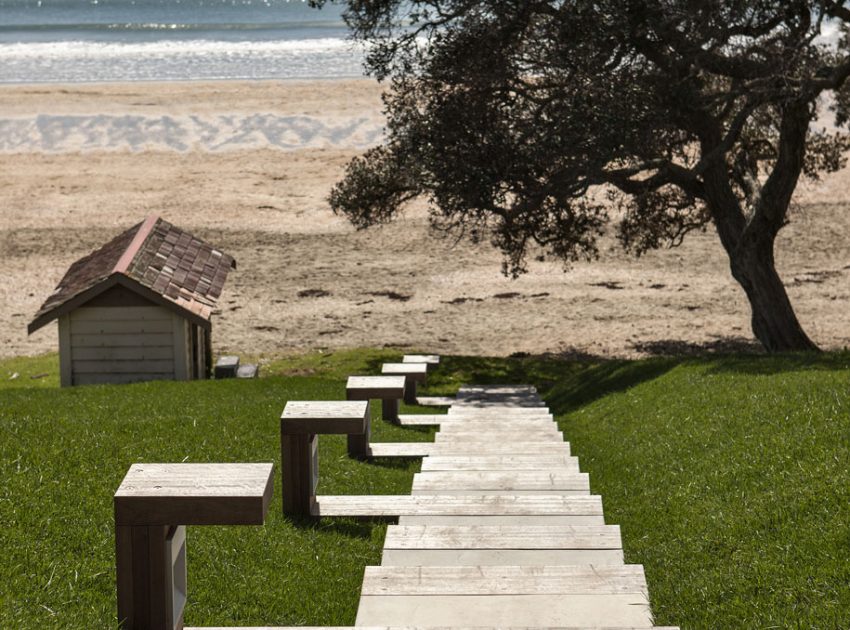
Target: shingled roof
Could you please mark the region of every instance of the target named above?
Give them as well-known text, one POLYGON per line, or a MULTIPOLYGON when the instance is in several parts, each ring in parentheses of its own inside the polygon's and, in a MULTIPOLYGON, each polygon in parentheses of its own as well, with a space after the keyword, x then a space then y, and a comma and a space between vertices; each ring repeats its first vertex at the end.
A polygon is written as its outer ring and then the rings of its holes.
POLYGON ((220 295, 229 270, 236 267, 235 259, 157 216, 152 216, 119 235, 97 250, 73 263, 54 291, 46 300, 27 328, 30 334, 62 315, 78 307, 113 286, 122 285, 148 299, 172 309, 207 329, 215 302, 220 295))

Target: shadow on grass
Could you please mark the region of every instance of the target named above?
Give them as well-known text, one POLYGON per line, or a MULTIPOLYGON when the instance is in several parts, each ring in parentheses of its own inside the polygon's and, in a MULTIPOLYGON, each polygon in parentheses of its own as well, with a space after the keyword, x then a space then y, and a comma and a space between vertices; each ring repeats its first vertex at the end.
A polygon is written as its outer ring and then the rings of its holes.
POLYGON ((739 336, 731 336, 727 337, 718 337, 712 341, 697 343, 672 339, 668 339, 633 343, 632 348, 636 351, 655 357, 703 357, 711 355, 765 355, 764 349, 757 341, 739 336))
POLYGON ((410 457, 406 458, 400 457, 374 457, 366 460, 369 464, 383 468, 392 469, 405 469, 409 467, 411 459, 416 459, 410 457))
POLYGON ((754 356, 727 356, 717 357, 715 361, 711 362, 710 373, 735 373, 757 375, 769 375, 787 372, 793 372, 813 370, 830 371, 846 370, 850 369, 850 351, 844 350, 839 352, 819 353, 792 353, 754 356))
POLYGON ((289 521, 294 528, 300 530, 333 531, 351 538, 371 539, 375 519, 360 519, 354 518, 332 517, 288 516, 284 518, 289 521))

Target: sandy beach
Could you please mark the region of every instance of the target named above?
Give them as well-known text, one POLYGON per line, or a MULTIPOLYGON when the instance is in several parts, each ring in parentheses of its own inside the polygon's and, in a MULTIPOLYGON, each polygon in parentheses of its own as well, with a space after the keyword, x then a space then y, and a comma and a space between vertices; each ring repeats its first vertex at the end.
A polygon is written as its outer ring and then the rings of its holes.
MULTIPOLYGON (((500 255, 489 247, 442 240, 428 230, 426 208, 420 203, 393 225, 360 233, 330 211, 325 198, 349 159, 381 140, 380 87, 368 80, 299 82, 140 83, 0 87, 0 253, 5 271, 0 287, 0 356, 31 355, 57 349, 55 323, 28 337, 25 326, 70 264, 152 212, 216 244, 238 260, 238 270, 231 274, 214 321, 215 351, 268 355, 317 349, 384 345, 446 353, 502 355, 546 352, 607 357, 628 357, 673 352, 754 348, 747 302, 728 272, 728 262, 713 231, 692 235, 682 247, 633 258, 623 253, 612 238, 602 243, 600 260, 564 269, 556 263, 532 263, 530 273, 513 282, 500 274, 500 255)), ((800 187, 789 226, 784 229, 777 245, 778 266, 804 328, 824 349, 850 347, 850 211, 850 169, 800 187)))

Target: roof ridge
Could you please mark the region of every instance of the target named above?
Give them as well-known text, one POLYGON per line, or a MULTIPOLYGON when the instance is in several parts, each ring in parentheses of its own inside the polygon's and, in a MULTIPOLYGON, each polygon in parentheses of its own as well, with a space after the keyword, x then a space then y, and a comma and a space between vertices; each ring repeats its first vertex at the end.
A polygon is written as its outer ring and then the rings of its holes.
POLYGON ((125 251, 121 256, 111 273, 117 273, 126 274, 128 268, 157 223, 161 218, 156 215, 149 215, 141 225, 138 231, 125 251))

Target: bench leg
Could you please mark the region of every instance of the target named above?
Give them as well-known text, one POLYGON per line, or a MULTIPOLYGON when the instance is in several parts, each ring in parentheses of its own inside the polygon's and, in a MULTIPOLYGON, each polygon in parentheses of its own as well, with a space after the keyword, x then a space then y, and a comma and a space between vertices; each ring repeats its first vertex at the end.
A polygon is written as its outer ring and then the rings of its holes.
POLYGON ((370 444, 371 422, 371 410, 367 409, 366 424, 365 432, 361 434, 347 434, 347 449, 350 457, 358 459, 367 459, 370 455, 370 444))
POLYGON ((315 491, 318 479, 318 435, 287 435, 281 434, 281 464, 283 507, 283 513, 287 515, 310 515, 312 505, 315 499, 315 491))
POLYGON ((167 557, 167 539, 171 528, 167 526, 116 526, 116 557, 118 616, 120 627, 126 630, 158 630, 164 628, 183 629, 182 608, 177 612, 178 618, 174 619, 173 595, 169 590, 173 586, 171 558, 167 557))
POLYGON ((408 376, 405 381, 404 398, 404 403, 411 405, 417 405, 417 382, 414 377, 408 376))
POLYGON ((382 399, 382 411, 383 419, 394 424, 400 424, 399 415, 399 399, 382 399))

